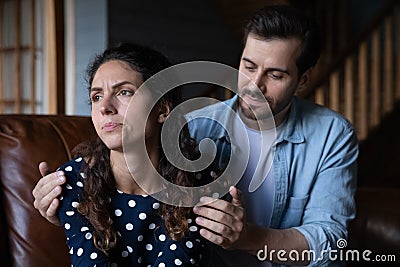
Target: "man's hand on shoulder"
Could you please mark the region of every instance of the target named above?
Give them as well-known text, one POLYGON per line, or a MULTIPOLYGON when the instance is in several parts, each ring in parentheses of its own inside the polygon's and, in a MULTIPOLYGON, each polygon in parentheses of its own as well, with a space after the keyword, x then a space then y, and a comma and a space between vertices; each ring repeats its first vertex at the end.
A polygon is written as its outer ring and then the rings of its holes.
POLYGON ((32 192, 35 200, 33 204, 35 208, 39 211, 41 215, 54 225, 61 225, 60 221, 57 215, 57 209, 59 205, 59 201, 58 197, 62 191, 61 185, 66 182, 66 178, 63 172, 59 171, 50 173, 50 171, 47 162, 41 162, 39 165, 39 170, 42 176, 42 177, 38 182, 32 192))

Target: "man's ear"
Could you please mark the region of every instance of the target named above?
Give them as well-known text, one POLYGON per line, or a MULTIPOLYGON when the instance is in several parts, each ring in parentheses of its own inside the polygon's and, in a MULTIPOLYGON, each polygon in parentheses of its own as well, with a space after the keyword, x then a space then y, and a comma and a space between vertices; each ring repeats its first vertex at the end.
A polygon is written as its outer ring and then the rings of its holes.
POLYGON ((312 68, 309 68, 308 70, 304 72, 300 78, 298 86, 298 90, 300 90, 305 89, 308 85, 310 80, 312 68))
POLYGON ((171 110, 171 104, 163 101, 159 106, 158 115, 158 122, 163 124, 169 115, 171 110))

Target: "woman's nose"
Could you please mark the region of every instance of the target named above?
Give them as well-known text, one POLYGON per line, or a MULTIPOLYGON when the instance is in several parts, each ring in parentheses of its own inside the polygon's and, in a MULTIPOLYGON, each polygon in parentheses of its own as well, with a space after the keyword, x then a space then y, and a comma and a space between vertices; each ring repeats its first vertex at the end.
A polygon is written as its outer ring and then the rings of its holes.
POLYGON ((109 114, 113 114, 117 113, 117 110, 114 102, 114 98, 111 96, 105 96, 102 101, 100 110, 103 115, 109 114))

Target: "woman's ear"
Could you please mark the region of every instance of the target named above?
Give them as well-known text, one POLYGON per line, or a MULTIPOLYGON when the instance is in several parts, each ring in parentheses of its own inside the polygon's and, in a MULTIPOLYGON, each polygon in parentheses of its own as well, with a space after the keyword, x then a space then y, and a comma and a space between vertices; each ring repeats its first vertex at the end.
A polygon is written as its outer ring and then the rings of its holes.
POLYGON ((166 119, 167 119, 169 115, 171 110, 170 103, 164 102, 162 102, 159 107, 158 114, 158 122, 160 123, 164 123, 166 119))

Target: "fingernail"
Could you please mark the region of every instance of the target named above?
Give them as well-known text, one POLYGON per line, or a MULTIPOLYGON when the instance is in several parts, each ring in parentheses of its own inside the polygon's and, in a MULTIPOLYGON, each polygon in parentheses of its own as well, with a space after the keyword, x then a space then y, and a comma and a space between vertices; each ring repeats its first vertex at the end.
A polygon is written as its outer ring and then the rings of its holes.
POLYGON ((65 176, 64 178, 64 173, 60 171, 58 171, 57 174, 58 179, 62 184, 64 182, 65 176))
POLYGON ((202 220, 202 218, 200 217, 196 217, 195 221, 196 221, 197 224, 201 224, 202 220))

